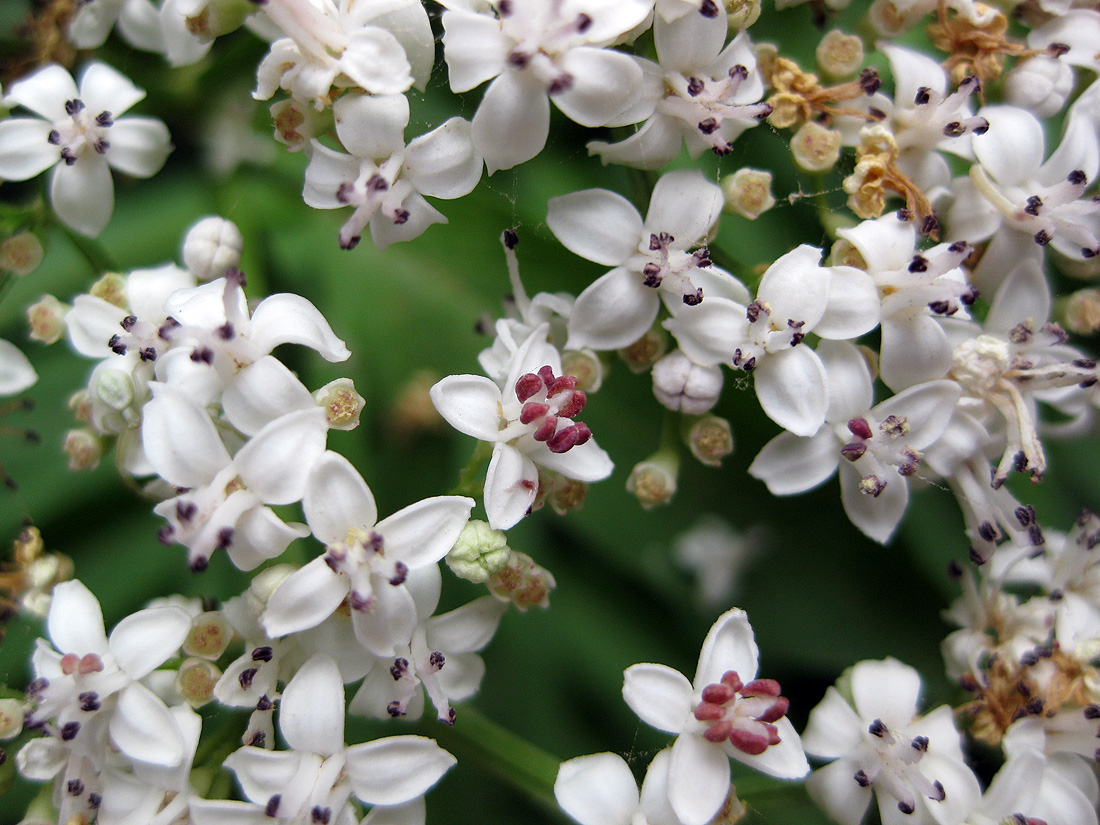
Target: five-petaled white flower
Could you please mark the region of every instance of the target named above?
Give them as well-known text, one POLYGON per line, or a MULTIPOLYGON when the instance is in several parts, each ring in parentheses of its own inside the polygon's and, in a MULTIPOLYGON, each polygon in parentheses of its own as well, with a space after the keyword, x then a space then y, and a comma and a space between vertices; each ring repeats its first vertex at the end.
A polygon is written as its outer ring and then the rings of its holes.
POLYGON ((757 679, 758 649, 745 612, 735 608, 720 616, 703 642, 694 683, 667 665, 638 663, 625 670, 623 696, 629 706, 647 723, 658 729, 679 735, 672 747, 667 790, 672 809, 685 825, 702 825, 710 821, 728 795, 731 757, 772 776, 796 780, 810 772, 798 734, 785 716, 789 701, 780 694, 780 685, 772 679, 757 679))
POLYGON ((158 119, 146 117, 117 117, 145 97, 145 92, 108 65, 96 62, 87 66, 78 86, 69 73, 59 65, 49 65, 12 85, 4 101, 8 107, 23 106, 41 118, 14 118, 0 123, 0 177, 15 180, 27 180, 54 166, 50 192, 51 205, 62 222, 84 235, 96 236, 104 229, 113 211, 114 193, 110 167, 137 178, 149 178, 161 168, 172 148, 167 127, 158 119))

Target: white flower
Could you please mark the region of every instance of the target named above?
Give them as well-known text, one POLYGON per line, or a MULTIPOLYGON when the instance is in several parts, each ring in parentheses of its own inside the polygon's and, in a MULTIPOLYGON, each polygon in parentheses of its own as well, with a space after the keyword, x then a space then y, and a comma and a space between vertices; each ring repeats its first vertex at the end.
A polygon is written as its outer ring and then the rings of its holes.
POLYGON ((921 451, 935 441, 947 426, 961 392, 956 382, 944 380, 916 385, 872 407, 872 379, 863 354, 853 345, 846 342, 823 341, 817 350, 826 368, 830 401, 823 428, 807 438, 786 431, 767 443, 750 466, 750 474, 764 481, 773 495, 786 495, 806 491, 834 475, 839 465, 843 507, 854 525, 875 541, 886 542, 900 521, 908 503, 908 478, 917 472, 922 456, 921 451))
POLYGON ((832 819, 843 825, 859 825, 874 791, 883 825, 932 825, 961 822, 977 801, 980 793, 978 782, 963 758, 959 735, 954 726, 952 709, 945 705, 922 717, 915 716, 921 680, 916 671, 892 658, 880 661, 862 661, 851 668, 847 686, 850 690, 850 701, 836 687, 829 687, 823 700, 812 712, 802 739, 809 754, 836 761, 815 772, 807 781, 807 791, 832 819))
POLYGON ((767 104, 756 103, 763 94, 764 87, 748 35, 743 32, 723 48, 728 29, 726 15, 685 14, 670 23, 659 15, 654 22, 654 35, 659 65, 643 58, 636 59, 644 74, 638 112, 645 121, 634 135, 615 144, 594 140, 587 145, 590 154, 599 154, 602 160, 644 169, 660 169, 673 160, 685 142, 691 156, 696 159, 708 148, 718 155, 729 154, 732 143, 743 131, 754 126, 771 111, 767 104))
POLYGON ((416 502, 377 523, 377 509, 372 492, 352 465, 340 455, 328 451, 317 462, 305 485, 303 509, 314 536, 326 545, 326 552, 289 576, 272 594, 261 622, 268 635, 278 637, 319 625, 347 599, 352 611, 352 622, 357 638, 366 649, 379 656, 394 656, 396 648, 408 646, 417 622, 416 606, 404 583, 410 572, 438 562, 450 550, 468 519, 474 500, 457 496, 440 496, 416 502))
POLYGON ((94 595, 79 581, 63 582, 54 588, 47 626, 54 649, 40 639, 33 657, 36 677, 27 690, 37 703, 30 716, 34 722, 51 722, 65 748, 79 750, 101 766, 107 754, 97 752, 96 729, 106 724, 112 744, 130 758, 156 765, 171 767, 180 764, 185 755, 185 743, 166 706, 155 694, 138 681, 176 654, 192 625, 189 615, 178 607, 147 608, 131 615, 118 624, 108 638, 105 632, 101 609, 94 595))
POLYGON ((333 104, 337 135, 350 154, 337 152, 314 140, 312 157, 305 174, 304 201, 315 208, 332 209, 353 206, 354 213, 339 231, 339 244, 344 249, 354 248, 368 222, 375 245, 381 250, 393 242, 416 238, 431 224, 447 220, 424 200, 423 195, 453 200, 471 192, 481 178, 482 161, 473 148, 469 122, 456 117, 405 145, 403 134, 409 120, 409 104, 404 95, 347 95, 333 104))
POLYGON ((472 121, 474 145, 484 157, 489 173, 509 168, 535 157, 544 147, 549 132, 550 98, 572 121, 591 127, 630 121, 620 119, 633 105, 643 74, 631 56, 604 48, 643 22, 654 6, 652 0, 570 0, 561 3, 542 0, 498 0, 491 7, 495 14, 475 12, 452 0, 443 15, 445 55, 452 92, 466 92, 493 78, 472 121))
POLYGON ((418 0, 398 0, 386 3, 375 0, 321 0, 268 0, 261 8, 286 36, 275 41, 259 67, 255 99, 268 100, 280 86, 302 103, 312 103, 319 111, 332 103, 332 88, 359 87, 369 94, 386 95, 402 94, 414 84, 421 88, 426 82, 434 57, 434 43, 426 10, 418 0))
POLYGON ((323 452, 328 428, 323 410, 317 406, 289 413, 265 425, 231 457, 205 409, 174 385, 152 383, 154 399, 146 405, 142 429, 144 447, 149 460, 158 475, 184 492, 157 505, 153 511, 170 522, 161 532, 163 542, 177 541, 189 548, 189 564, 193 570, 204 570, 213 551, 225 547, 236 566, 246 571, 280 554, 293 539, 306 534, 301 525, 286 525, 266 504, 287 504, 301 500, 308 474, 323 452))
POLYGON ((459 431, 494 445, 484 484, 484 501, 489 523, 495 529, 508 529, 521 520, 533 507, 539 487, 539 465, 576 480, 588 482, 606 479, 614 467, 609 457, 592 439, 588 425, 571 420, 582 411, 587 398, 576 386, 576 378, 561 375, 560 357, 556 349, 546 343, 547 325, 539 326, 517 350, 504 390, 487 377, 471 375, 448 376, 430 388, 431 400, 442 416, 459 431))
POLYGON ((348 807, 351 794, 369 805, 394 806, 409 803, 430 789, 457 760, 429 738, 418 736, 393 736, 347 747, 344 741, 345 710, 344 693, 339 667, 331 657, 319 653, 304 664, 283 691, 279 720, 280 730, 291 750, 275 752, 247 745, 229 756, 223 764, 234 772, 249 803, 193 801, 190 814, 198 825, 238 825, 242 822, 270 821, 275 823, 354 822, 348 807))
POLYGON ((138 179, 153 176, 163 165, 171 148, 168 130, 160 120, 147 117, 118 117, 146 95, 112 67, 94 62, 83 71, 79 88, 64 68, 52 64, 13 84, 3 102, 10 107, 21 105, 42 119, 13 118, 0 123, 0 177, 15 180, 27 180, 54 166, 50 189, 51 203, 60 220, 84 235, 96 236, 104 229, 113 211, 114 193, 110 167, 138 179))
POLYGON ((849 266, 819 267, 820 250, 804 244, 776 260, 763 275, 755 301, 747 306, 720 296, 703 302, 700 307, 677 311, 664 324, 673 334, 686 354, 696 363, 707 365, 723 363, 754 374, 756 394, 765 413, 775 422, 796 435, 812 436, 824 422, 828 403, 825 370, 817 353, 802 342, 810 331, 825 339, 850 339, 866 332, 878 325, 880 310, 879 295, 869 274, 849 266))
POLYGON ((720 616, 704 640, 693 684, 672 668, 658 664, 636 664, 624 671, 624 700, 648 725, 678 735, 671 751, 668 780, 668 796, 673 810, 685 825, 705 825, 717 812, 729 791, 730 757, 773 776, 797 780, 810 772, 799 737, 785 715, 789 703, 774 680, 757 678, 758 650, 745 612, 736 608, 720 616))
POLYGON ((655 321, 662 301, 670 308, 685 304, 694 308, 709 294, 739 300, 747 299, 747 290, 729 274, 711 265, 706 248, 687 251, 705 242, 719 219, 723 202, 722 190, 696 170, 668 172, 655 184, 645 221, 628 199, 607 190, 591 188, 549 200, 547 222, 552 232, 569 250, 589 260, 615 267, 586 288, 577 298, 568 322, 568 348, 622 349, 640 338, 655 321))

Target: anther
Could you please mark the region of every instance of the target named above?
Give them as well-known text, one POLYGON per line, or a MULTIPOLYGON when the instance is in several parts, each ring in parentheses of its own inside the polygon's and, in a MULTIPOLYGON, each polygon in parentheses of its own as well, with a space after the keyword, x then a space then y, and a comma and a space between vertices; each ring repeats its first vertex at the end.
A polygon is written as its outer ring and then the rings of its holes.
POLYGON ((269 646, 261 646, 254 649, 251 654, 252 661, 257 661, 270 662, 273 658, 273 649, 269 646))
POLYGON ((703 81, 695 77, 690 77, 687 88, 688 94, 693 97, 697 96, 704 91, 705 85, 703 81))
POLYGON ((862 70, 859 77, 858 82, 864 93, 869 96, 878 91, 881 85, 881 80, 878 71, 870 66, 862 70))
POLYGON ((254 678, 259 669, 256 668, 247 668, 242 670, 238 678, 239 683, 244 690, 247 690, 251 688, 254 678))

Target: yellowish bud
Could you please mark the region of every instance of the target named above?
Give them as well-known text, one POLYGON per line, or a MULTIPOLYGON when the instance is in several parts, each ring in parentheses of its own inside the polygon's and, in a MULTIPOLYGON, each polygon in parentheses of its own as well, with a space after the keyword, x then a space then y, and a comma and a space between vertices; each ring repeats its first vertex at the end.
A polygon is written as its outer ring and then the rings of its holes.
POLYGON ((724 458, 732 453, 734 448, 734 441, 730 424, 725 418, 713 415, 704 415, 691 425, 687 434, 687 443, 693 455, 702 463, 709 466, 720 466, 724 458))
POLYGON ((42 243, 34 233, 25 230, 15 234, 0 243, 0 269, 6 270, 20 276, 26 275, 32 272, 40 265, 44 255, 42 243))
POLYGON ((630 370, 635 373, 641 373, 647 370, 666 353, 668 346, 668 333, 656 323, 637 341, 625 348, 618 350, 618 354, 630 370))
POLYGON ((203 612, 192 619, 191 627, 183 645, 183 650, 185 654, 210 660, 216 660, 222 655, 232 640, 234 633, 233 629, 220 611, 203 612))
POLYGON ((194 708, 201 707, 212 700, 214 687, 222 674, 221 670, 210 662, 200 658, 188 658, 181 664, 177 673, 176 688, 187 703, 194 708))
POLYGON ((1100 330, 1100 289, 1082 289, 1070 294, 1064 306, 1064 326, 1071 332, 1081 335, 1091 335, 1100 330))
POLYGON ((45 344, 52 344, 59 340, 65 333, 64 317, 69 308, 52 295, 46 294, 27 309, 28 322, 30 329, 29 338, 45 344))
POLYGON ((841 132, 824 127, 814 121, 807 121, 800 127, 791 140, 791 152, 796 163, 803 169, 813 172, 823 172, 832 168, 839 158, 842 139, 841 132))
POLYGON ((853 75, 861 68, 864 58, 864 52, 862 40, 858 36, 847 34, 839 30, 835 29, 828 32, 821 40, 816 50, 817 64, 827 76, 837 79, 853 75))
POLYGON ((69 457, 68 468, 75 471, 95 469, 99 465, 104 449, 101 439, 91 429, 84 428, 69 431, 66 435, 63 448, 69 457))
POLYGON ((118 273, 106 273, 90 287, 89 294, 124 310, 129 310, 126 288, 126 277, 118 273))
POLYGON ((355 429, 360 424, 360 415, 366 400, 357 393, 351 378, 339 378, 318 390, 314 395, 315 402, 325 409, 327 422, 331 428, 345 431, 355 429))
POLYGON ((745 167, 722 179, 721 184, 725 197, 725 211, 741 215, 750 219, 756 219, 761 214, 771 208, 776 202, 771 192, 772 175, 769 171, 752 169, 745 167))

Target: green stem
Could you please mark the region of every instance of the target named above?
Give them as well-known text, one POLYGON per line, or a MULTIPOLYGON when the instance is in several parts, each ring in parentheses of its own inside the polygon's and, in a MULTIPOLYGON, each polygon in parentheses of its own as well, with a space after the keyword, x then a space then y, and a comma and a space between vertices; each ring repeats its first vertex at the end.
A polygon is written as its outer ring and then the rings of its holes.
POLYGON ((451 495, 466 495, 477 498, 482 496, 483 492, 484 481, 480 476, 483 467, 491 457, 494 446, 488 442, 479 442, 466 466, 460 471, 458 484, 451 490, 451 495))
POLYGON ((98 241, 85 237, 66 226, 60 225, 70 241, 81 255, 86 259, 96 275, 119 270, 117 266, 110 255, 98 241))
POLYGON ((559 811, 553 792, 560 760, 538 747, 494 722, 472 707, 464 706, 458 712, 456 724, 452 728, 422 722, 426 734, 434 738, 461 761, 466 760, 485 768, 551 811, 559 811))

